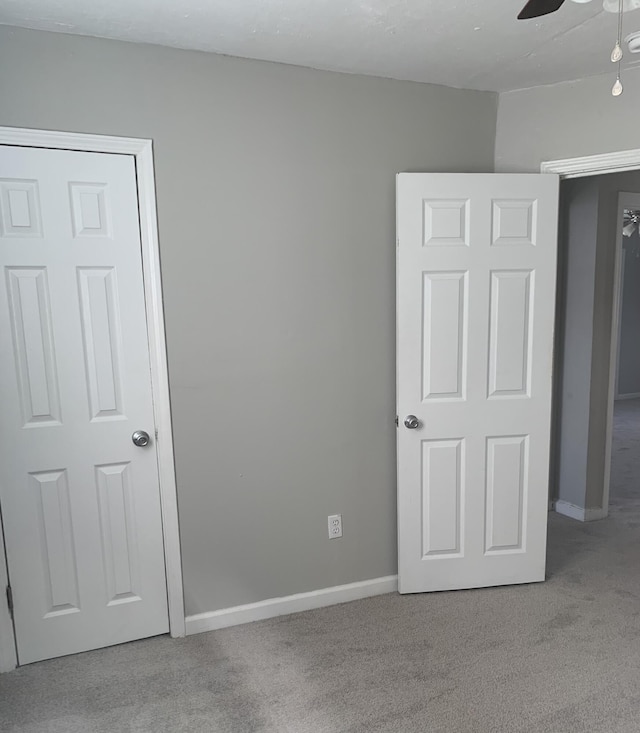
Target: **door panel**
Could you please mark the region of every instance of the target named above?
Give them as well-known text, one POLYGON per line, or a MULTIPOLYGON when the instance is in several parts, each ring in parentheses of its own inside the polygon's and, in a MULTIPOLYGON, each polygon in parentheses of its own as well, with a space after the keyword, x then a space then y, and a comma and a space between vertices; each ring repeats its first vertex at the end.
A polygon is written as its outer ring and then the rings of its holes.
POLYGON ((529 388, 530 368, 529 357, 531 350, 530 337, 531 333, 530 322, 532 313, 531 302, 533 294, 533 280, 534 274, 530 271, 491 271, 489 357, 489 386, 488 395, 490 399, 502 396, 529 396, 529 388))
POLYGON ((462 551, 462 519, 461 508, 463 504, 464 487, 462 470, 464 454, 464 440, 424 440, 422 444, 422 504, 423 542, 422 557, 439 556, 459 556, 462 551))
POLYGON ((473 174, 399 174, 398 179, 398 282, 397 337, 399 586, 401 593, 540 581, 544 579, 548 493, 553 327, 555 296, 558 180, 556 176, 473 174), (417 429, 405 428, 404 417, 413 414, 420 420, 417 429))
POLYGON ((157 460, 154 442, 144 449, 134 446, 130 437, 136 429, 154 434, 154 427, 134 162, 131 156, 0 146, 0 253, 3 270, 0 283, 0 398, 3 408, 0 418, 0 493, 20 664, 167 632, 168 622, 157 460))
POLYGON ((425 272, 423 286, 423 352, 422 367, 424 400, 463 399, 463 392, 466 381, 466 361, 465 357, 467 310, 467 278, 465 272, 425 272))
POLYGON ((124 418, 122 399, 121 343, 120 320, 117 310, 117 298, 114 268, 99 268, 77 267, 77 273, 86 376, 89 387, 89 401, 90 417, 92 421, 120 417, 124 418))
POLYGON ((5 267, 8 293, 8 305, 16 367, 16 380, 19 391, 24 426, 60 424, 59 390, 53 346, 50 299, 46 267, 23 268, 17 267, 5 267))

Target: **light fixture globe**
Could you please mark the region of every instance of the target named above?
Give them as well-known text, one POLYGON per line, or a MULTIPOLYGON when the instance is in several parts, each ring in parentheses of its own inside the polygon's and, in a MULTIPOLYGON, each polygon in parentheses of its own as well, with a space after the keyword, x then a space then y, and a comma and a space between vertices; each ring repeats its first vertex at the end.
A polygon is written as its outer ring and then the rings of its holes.
MULTIPOLYGON (((619 13, 619 0, 603 0, 603 9, 607 12, 615 14, 619 13)), ((623 0, 623 12, 629 12, 635 10, 640 9, 640 0, 623 0)))
POLYGON ((628 47, 630 53, 640 53, 640 30, 626 36, 624 40, 628 47))

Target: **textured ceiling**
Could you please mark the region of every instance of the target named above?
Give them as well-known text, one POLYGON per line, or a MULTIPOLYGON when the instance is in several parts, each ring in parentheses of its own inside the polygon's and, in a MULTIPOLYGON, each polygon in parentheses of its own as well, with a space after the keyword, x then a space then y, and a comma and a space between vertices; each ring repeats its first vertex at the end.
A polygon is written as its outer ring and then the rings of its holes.
MULTIPOLYGON (((603 11, 602 0, 585 3, 566 2, 559 12, 533 21, 516 21, 516 16, 525 0, 0 0, 0 24, 187 48, 325 69, 486 90, 504 91, 606 73, 615 75, 609 57, 616 34, 616 16, 603 11)), ((640 11, 626 12, 624 35, 640 29, 640 11)), ((625 66, 640 66, 640 55, 625 54, 625 66)))

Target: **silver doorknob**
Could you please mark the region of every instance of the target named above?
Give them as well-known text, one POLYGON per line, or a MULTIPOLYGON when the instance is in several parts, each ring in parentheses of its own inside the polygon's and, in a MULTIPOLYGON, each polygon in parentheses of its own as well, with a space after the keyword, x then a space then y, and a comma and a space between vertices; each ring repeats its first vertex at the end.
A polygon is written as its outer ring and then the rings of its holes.
POLYGON ((150 437, 148 433, 144 431, 135 431, 132 435, 132 440, 135 445, 139 447, 144 447, 148 445, 150 441, 150 437))
POLYGON ((404 420, 404 424, 406 428, 411 429, 416 429, 420 426, 420 422, 418 418, 414 415, 408 415, 404 420))

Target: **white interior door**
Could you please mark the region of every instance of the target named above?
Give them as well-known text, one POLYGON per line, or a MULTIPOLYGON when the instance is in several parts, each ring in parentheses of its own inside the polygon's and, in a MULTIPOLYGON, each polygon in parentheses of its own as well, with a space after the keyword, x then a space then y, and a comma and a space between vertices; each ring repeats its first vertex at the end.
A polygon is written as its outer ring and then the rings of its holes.
POLYGON ((397 270, 397 364, 399 588, 402 593, 544 581, 548 498, 553 336, 556 278, 558 176, 546 175, 452 174, 399 174, 397 184, 398 257, 397 270))
POLYGON ((132 156, 0 146, 0 337, 0 496, 19 660, 20 664, 168 632, 168 618, 158 475, 143 286, 135 170, 132 156), (147 447, 134 446, 131 433, 138 430, 148 431, 151 440, 147 447))

